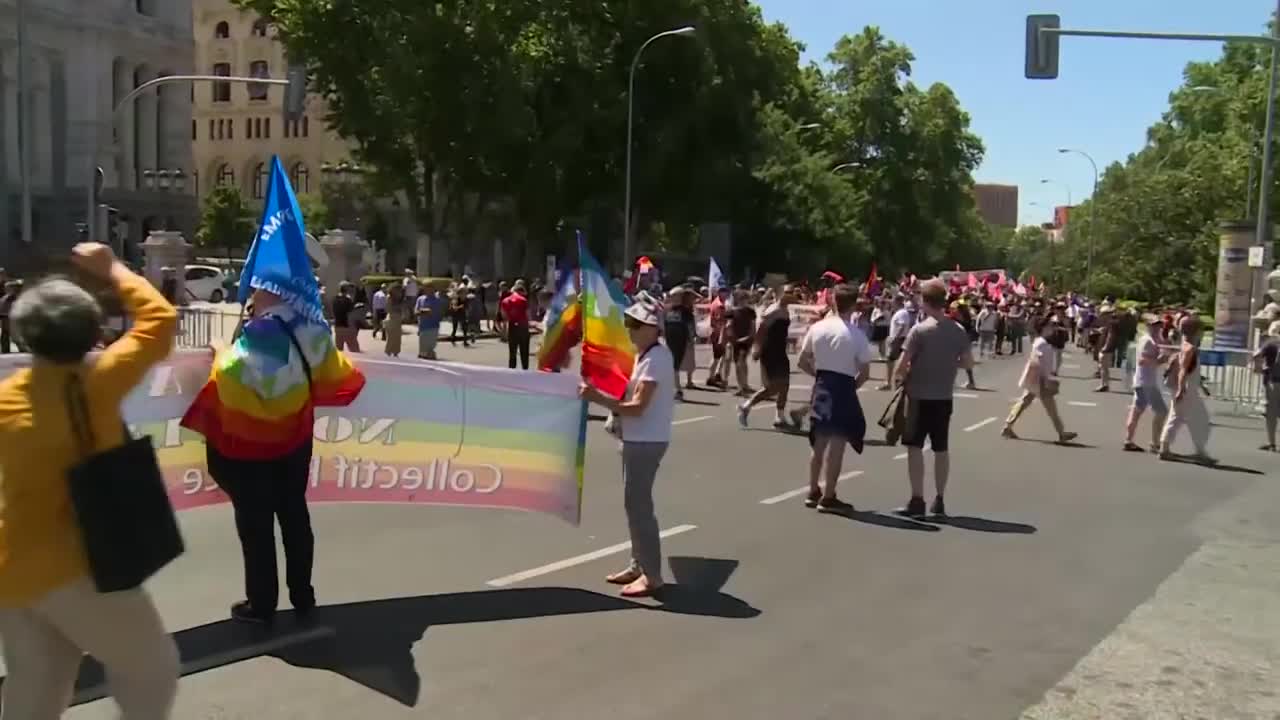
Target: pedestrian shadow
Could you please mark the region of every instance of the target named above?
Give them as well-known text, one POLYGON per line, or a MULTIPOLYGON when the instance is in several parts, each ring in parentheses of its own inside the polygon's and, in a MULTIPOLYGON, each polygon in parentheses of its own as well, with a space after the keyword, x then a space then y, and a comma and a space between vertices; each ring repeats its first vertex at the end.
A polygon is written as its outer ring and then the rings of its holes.
POLYGON ((886 440, 879 438, 864 438, 864 446, 871 447, 896 447, 898 442, 891 443, 886 440))
POLYGON ((969 516, 949 516, 931 516, 926 519, 928 523, 953 527, 960 529, 977 532, 999 534, 1017 534, 1028 535, 1038 533, 1038 528, 1032 525, 1022 523, 1008 522, 969 516))
POLYGON ((701 406, 720 407, 722 403, 711 401, 696 400, 690 399, 686 396, 683 400, 678 400, 677 403, 686 405, 701 406))
POLYGON ((745 601, 723 591, 723 587, 739 566, 738 560, 680 556, 667 558, 675 582, 666 585, 658 598, 660 604, 655 609, 682 614, 739 619, 757 618, 762 612, 745 601))
MULTIPOLYGON (((327 670, 410 707, 417 706, 423 685, 411 650, 431 626, 494 622, 532 618, 642 609, 647 605, 580 589, 550 587, 542 588, 490 590, 368 601, 317 608, 314 626, 300 627, 289 612, 278 615, 274 631, 227 620, 181 631, 174 635, 182 657, 182 674, 186 676, 261 657, 273 657, 299 668, 327 670)), ((81 666, 74 703, 78 705, 108 696, 102 665, 88 657, 81 666)))
POLYGON ((874 511, 862 511, 856 510, 849 513, 822 513, 822 514, 845 518, 859 523, 892 529, 921 532, 939 532, 940 528, 929 523, 894 514, 874 511))
POLYGON ((1097 449, 1097 446, 1075 441, 1063 442, 1053 440, 1049 440, 1030 438, 1019 438, 1019 440, 1050 446, 1056 447, 1078 449, 1097 449))
POLYGON ((1201 462, 1193 456, 1182 455, 1178 454, 1172 454, 1165 461, 1180 464, 1197 466, 1209 470, 1213 470, 1223 472, 1231 472, 1252 475, 1264 475, 1267 473, 1255 469, 1221 463, 1212 464, 1208 464, 1201 462))

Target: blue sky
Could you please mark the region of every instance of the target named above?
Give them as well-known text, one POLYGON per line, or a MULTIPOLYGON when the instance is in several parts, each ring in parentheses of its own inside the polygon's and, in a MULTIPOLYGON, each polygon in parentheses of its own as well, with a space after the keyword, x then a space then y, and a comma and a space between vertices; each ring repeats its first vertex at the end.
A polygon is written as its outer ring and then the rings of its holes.
POLYGON ((1019 185, 1021 222, 1048 222, 1052 206, 1067 203, 1062 185, 1043 185, 1040 180, 1048 177, 1069 186, 1076 203, 1092 192, 1093 172, 1084 157, 1057 154, 1056 147, 1076 147, 1091 154, 1101 169, 1143 146, 1146 130, 1166 109, 1169 91, 1179 85, 1186 62, 1218 58, 1222 47, 1216 43, 1082 38, 1062 38, 1059 80, 1031 81, 1023 78, 1025 16, 1032 13, 1057 12, 1066 28, 1250 34, 1265 32, 1265 22, 1276 6, 1274 0, 994 0, 755 0, 768 20, 786 23, 793 37, 807 45, 806 59, 822 59, 842 34, 854 34, 867 25, 877 25, 888 38, 906 45, 914 52, 913 80, 922 86, 943 81, 955 91, 972 120, 972 129, 985 141, 986 157, 976 174, 978 181, 1019 185))

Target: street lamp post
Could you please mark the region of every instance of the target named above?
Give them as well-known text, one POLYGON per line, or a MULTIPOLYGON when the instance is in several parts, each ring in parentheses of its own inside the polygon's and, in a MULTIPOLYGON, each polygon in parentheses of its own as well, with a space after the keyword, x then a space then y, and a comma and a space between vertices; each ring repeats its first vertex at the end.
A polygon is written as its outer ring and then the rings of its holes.
MULTIPOLYGON (((115 124, 122 109, 144 92, 159 85, 181 82, 185 83, 201 81, 246 84, 257 83, 271 85, 289 85, 290 81, 281 79, 208 75, 169 75, 156 78, 141 84, 123 97, 114 107, 108 119, 108 130, 114 130, 115 124)), ((96 240, 97 187, 102 170, 97 164, 100 137, 98 128, 89 133, 90 151, 88 158, 87 212, 86 216, 87 240, 91 242, 96 240)))
POLYGON ((655 34, 643 43, 634 56, 629 75, 627 125, 627 139, 625 169, 624 216, 624 262, 630 265, 634 250, 631 229, 631 210, 634 98, 634 90, 636 74, 643 52, 651 44, 663 37, 692 34, 696 30, 691 25, 655 34))
POLYGON ((1099 178, 1099 174, 1096 162, 1088 153, 1077 149, 1067 148, 1059 148, 1058 152, 1062 154, 1077 154, 1088 160, 1093 170, 1093 181, 1091 201, 1090 227, 1089 231, 1085 285, 1085 293, 1086 297, 1090 295, 1092 268, 1094 249, 1094 241, 1097 234, 1096 222, 1097 196, 1097 189, 1099 178))

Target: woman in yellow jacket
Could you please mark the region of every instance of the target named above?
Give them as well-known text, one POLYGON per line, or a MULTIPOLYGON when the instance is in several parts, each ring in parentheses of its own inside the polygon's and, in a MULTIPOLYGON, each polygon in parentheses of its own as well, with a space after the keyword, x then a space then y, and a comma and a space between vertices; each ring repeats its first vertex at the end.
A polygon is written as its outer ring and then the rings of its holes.
POLYGON ((13 305, 11 326, 33 353, 32 365, 0 381, 0 638, 8 673, 3 687, 2 710, 4 720, 50 720, 60 717, 69 702, 84 652, 101 661, 124 719, 169 718, 177 684, 178 654, 148 594, 142 589, 100 594, 89 577, 85 552, 68 493, 67 470, 82 458, 64 399, 72 375, 81 374, 97 452, 125 442, 121 419, 121 401, 153 365, 169 354, 176 330, 176 311, 156 289, 117 260, 106 245, 87 243, 75 246, 71 259, 83 272, 111 283, 135 322, 126 334, 91 360, 86 357, 99 341, 103 312, 93 296, 70 281, 53 277, 26 290, 13 305))

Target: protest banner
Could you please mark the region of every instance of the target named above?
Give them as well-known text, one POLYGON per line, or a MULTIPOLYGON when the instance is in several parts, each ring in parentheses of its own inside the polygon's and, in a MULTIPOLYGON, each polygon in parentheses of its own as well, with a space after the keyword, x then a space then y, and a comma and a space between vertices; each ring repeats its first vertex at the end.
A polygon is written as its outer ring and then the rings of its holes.
MULTIPOLYGON (((465 365, 366 360, 355 361, 368 382, 356 401, 346 408, 317 408, 313 436, 315 443, 307 500, 320 503, 416 504, 517 509, 551 514, 575 524, 579 521, 586 420, 585 406, 577 396, 578 378, 572 375, 521 372, 465 365)), ((180 420, 208 378, 212 361, 211 351, 177 351, 153 369, 125 400, 124 419, 136 435, 151 435, 175 510, 187 510, 229 502, 208 473, 202 436, 180 427, 180 420)), ((0 359, 0 378, 30 363, 30 355, 11 355, 0 359)))

